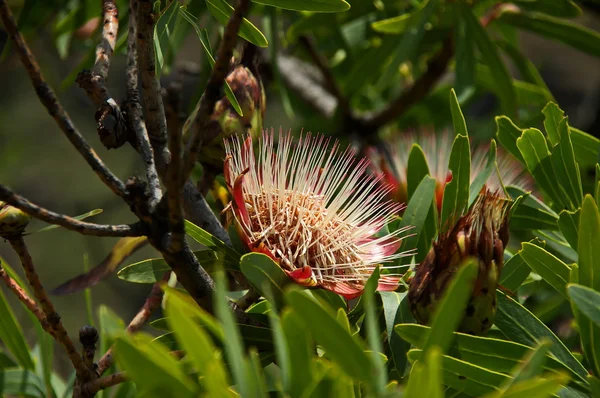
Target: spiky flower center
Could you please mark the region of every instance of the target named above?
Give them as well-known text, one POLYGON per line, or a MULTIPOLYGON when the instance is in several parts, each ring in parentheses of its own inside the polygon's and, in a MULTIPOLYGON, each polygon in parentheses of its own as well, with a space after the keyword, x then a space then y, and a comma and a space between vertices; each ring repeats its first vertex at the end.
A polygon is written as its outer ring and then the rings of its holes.
POLYGON ((229 156, 226 166, 226 178, 233 191, 235 203, 236 192, 240 193, 246 215, 238 208, 233 213, 250 247, 254 250, 260 250, 261 244, 277 260, 282 268, 290 272, 308 267, 313 271, 311 277, 315 284, 339 283, 362 284, 368 279, 376 265, 391 261, 401 256, 395 252, 399 245, 398 235, 404 231, 396 231, 389 235, 379 238, 372 236, 387 223, 392 220, 401 208, 399 204, 384 199, 390 188, 377 183, 381 179, 366 172, 368 163, 365 159, 355 164, 353 151, 349 149, 340 154, 337 142, 329 149, 329 142, 322 137, 305 136, 293 147, 291 135, 279 134, 279 144, 275 147, 272 133, 263 135, 257 160, 247 144, 243 146, 237 138, 226 142, 226 151, 229 156), (233 187, 238 176, 242 176, 241 189, 233 187))

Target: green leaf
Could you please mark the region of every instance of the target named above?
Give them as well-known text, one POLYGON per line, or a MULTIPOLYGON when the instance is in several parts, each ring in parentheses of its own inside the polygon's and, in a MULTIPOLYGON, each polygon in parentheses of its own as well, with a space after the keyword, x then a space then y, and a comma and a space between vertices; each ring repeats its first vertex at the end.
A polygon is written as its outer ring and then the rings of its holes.
POLYGON ((536 181, 547 194, 557 203, 566 206, 569 201, 564 191, 560 190, 556 183, 556 174, 552 162, 551 156, 544 135, 538 129, 526 129, 517 141, 517 145, 522 155, 528 170, 534 177, 536 181))
MULTIPOLYGON (((238 35, 249 42, 259 47, 268 47, 268 42, 266 38, 259 29, 251 23, 248 19, 244 18, 239 29, 238 35)), ((224 1, 222 0, 206 0, 208 11, 222 24, 226 26, 233 12, 233 7, 224 1)))
MULTIPOLYGON (((380 276, 379 268, 378 266, 369 278, 364 289, 363 295, 365 302, 365 326, 367 334, 367 340, 371 351, 370 353, 373 372, 371 383, 375 394, 379 395, 383 394, 388 380, 385 370, 385 364, 380 355, 383 351, 381 340, 381 335, 378 326, 378 314, 376 313, 375 294, 380 276)), ((345 315, 345 311, 341 311, 341 314, 345 315)), ((348 326, 348 332, 350 331, 348 326)))
POLYGON ((447 352, 453 337, 453 333, 459 325, 464 315, 464 311, 471 294, 478 271, 478 265, 474 260, 470 259, 462 264, 454 276, 435 311, 431 324, 431 328, 429 333, 423 336, 424 340, 423 349, 426 353, 433 346, 439 347, 442 353, 447 352))
MULTIPOLYGON (((490 392, 496 391, 498 387, 507 381, 510 377, 500 373, 491 371, 491 370, 468 363, 459 359, 444 355, 442 359, 443 380, 445 385, 461 391, 470 396, 478 397, 490 392)), ((411 350, 408 354, 409 361, 414 361, 422 356, 422 350, 411 350)))
MULTIPOLYGON (((503 266, 499 284, 510 291, 515 291, 520 287, 530 274, 531 268, 526 264, 521 255, 521 250, 520 250, 507 260, 503 266)), ((545 247, 545 242, 538 239, 537 237, 529 241, 539 247, 545 247)))
MULTIPOLYGON (((579 256, 578 267, 578 279, 577 283, 583 286, 597 291, 600 290, 600 245, 598 245, 598 238, 600 235, 600 214, 597 206, 591 195, 586 195, 583 202, 579 226, 579 233, 578 252, 579 256)), ((600 328, 594 324, 591 319, 586 317, 579 311, 574 308, 574 313, 579 326, 580 336, 582 345, 585 355, 592 367, 594 374, 599 374, 600 370, 600 353, 598 350, 600 347, 600 328)))
POLYGON ((416 54, 420 44, 425 34, 425 28, 432 17, 439 3, 439 0, 428 0, 423 3, 424 5, 411 13, 410 22, 408 22, 407 29, 400 40, 396 40, 394 50, 387 53, 392 57, 390 62, 382 72, 377 82, 377 88, 382 89, 388 86, 390 81, 398 74, 398 67, 404 62, 413 58, 416 54))
POLYGON ((505 387, 507 390, 518 383, 524 381, 531 379, 542 374, 545 363, 547 359, 547 355, 551 346, 551 342, 548 340, 542 340, 535 348, 533 352, 527 355, 527 357, 519 367, 515 371, 512 375, 513 379, 505 387))
POLYGON ((566 290, 566 286, 569 281, 570 268, 562 261, 547 251, 531 243, 523 242, 520 254, 523 259, 531 268, 535 272, 539 275, 549 284, 566 298, 568 299, 566 290))
POLYGON ((343 0, 304 0, 300 1, 296 0, 252 0, 254 3, 271 6, 284 9, 298 11, 307 11, 327 13, 348 11, 350 8, 350 4, 343 0))
MULTIPOLYGON (((85 213, 77 216, 71 217, 77 220, 83 220, 90 217, 103 213, 103 209, 95 209, 85 213)), ((52 224, 54 225, 49 225, 31 233, 26 234, 26 235, 30 235, 36 233, 43 232, 55 229, 61 227, 60 225, 52 224)))
POLYGON ((537 11, 562 18, 569 18, 576 17, 582 14, 581 8, 572 0, 516 0, 515 3, 524 9, 531 11, 537 11))
POLYGON ((485 63, 490 69, 496 83, 498 95, 504 112, 511 116, 515 115, 516 111, 516 94, 512 82, 512 78, 507 68, 497 50, 497 46, 493 43, 487 33, 473 13, 470 7, 465 4, 459 4, 457 7, 460 13, 461 17, 465 22, 467 30, 467 34, 473 38, 480 52, 485 63))
POLYGON ((217 238, 212 235, 208 232, 197 226, 185 219, 185 230, 188 235, 197 242, 216 252, 219 258, 223 258, 224 265, 228 268, 236 270, 239 266, 241 255, 236 251, 217 238))
POLYGON ((559 338, 542 322, 527 309, 517 302, 498 290, 498 305, 495 324, 504 334, 508 338, 513 341, 530 346, 534 346, 545 338, 549 339, 552 343, 551 353, 574 372, 583 377, 587 376, 587 371, 582 365, 565 346, 559 338))
MULTIPOLYGON (((524 381, 513 385, 509 388, 500 392, 487 394, 484 398, 537 398, 545 398, 551 396, 556 396, 555 394, 562 386, 568 382, 569 378, 563 374, 556 374, 543 377, 537 377, 533 379, 524 381)), ((567 396, 562 394, 559 396, 567 396)))
MULTIPOLYGON (((171 267, 167 264, 163 258, 156 258, 154 259, 147 259, 124 267, 116 274, 120 279, 134 283, 151 284, 160 281, 166 272, 171 271, 171 267)), ((220 263, 217 254, 211 250, 194 251, 194 254, 204 269, 210 273, 215 270, 217 265, 220 263)))
POLYGON ((469 199, 467 207, 469 207, 474 203, 478 196, 482 188, 484 187, 492 173, 496 170, 496 142, 492 138, 488 154, 488 158, 485 166, 477 175, 473 180, 470 187, 470 192, 469 199))
MULTIPOLYGON (((455 332, 451 351, 461 359, 473 364, 500 373, 510 373, 524 364, 525 359, 535 352, 533 348, 515 342, 488 337, 476 336, 455 332)), ((429 327, 416 324, 398 324, 395 328, 396 333, 409 343, 420 349, 423 347, 422 336, 428 332, 429 327)), ((587 385, 586 379, 569 368, 551 355, 546 355, 546 361, 543 366, 544 370, 552 373, 567 372, 582 384, 581 388, 586 389, 587 385)))
POLYGON ((440 349, 434 346, 426 355, 425 361, 419 360, 413 364, 404 396, 407 398, 418 398, 422 397, 443 398, 444 394, 442 389, 441 354, 440 349))
MULTIPOLYGON (((207 59, 212 69, 215 63, 210 46, 210 42, 204 37, 205 29, 202 29, 197 25, 195 17, 184 8, 179 6, 179 13, 186 21, 190 23, 196 32, 204 50, 207 59)), ((224 81, 224 90, 227 98, 232 106, 240 116, 243 116, 243 112, 228 82, 224 81)), ((194 112, 196 114, 199 109, 200 101, 198 101, 196 108, 194 112)))
POLYGON ((215 288, 214 298, 216 315, 223 325, 224 337, 223 341, 227 360, 230 367, 234 382, 237 386, 237 390, 241 396, 253 396, 250 392, 250 381, 247 375, 247 369, 249 366, 247 358, 245 358, 241 335, 235 321, 233 313, 229 305, 229 301, 226 296, 225 279, 224 271, 220 270, 215 273, 215 288))
MULTIPOLYGON (((413 226, 410 230, 410 235, 403 239, 403 247, 410 249, 417 247, 417 243, 421 237, 421 233, 426 224, 426 220, 432 208, 432 204, 434 200, 436 184, 436 180, 430 176, 425 176, 415 191, 406 208, 398 229, 406 228, 413 226)), ((410 262, 410 257, 405 257, 400 260, 405 264, 410 262)))
POLYGON ((241 271, 248 280, 264 297, 269 297, 265 294, 269 293, 273 300, 275 300, 274 305, 278 308, 282 308, 283 304, 283 288, 291 283, 290 279, 277 264, 271 258, 264 254, 260 253, 249 253, 242 256, 240 267, 241 271))
POLYGON ((464 137, 468 137, 468 132, 466 122, 463 114, 457 97, 454 89, 450 89, 450 106, 455 136, 459 135, 464 137))
POLYGON ((330 313, 307 295, 301 291, 295 290, 290 290, 286 295, 287 302, 300 317, 304 323, 309 329, 316 342, 320 344, 327 353, 327 356, 331 357, 348 376, 367 382, 371 382, 372 369, 371 360, 356 341, 330 313))
POLYGON ((174 332, 178 342, 192 360, 199 375, 199 379, 209 396, 221 397, 233 395, 229 388, 229 383, 225 366, 222 360, 220 351, 216 349, 208 334, 192 319, 190 311, 197 316, 200 315, 196 309, 200 307, 192 307, 178 294, 170 294, 169 298, 166 302, 166 310, 168 322, 174 332))
POLYGON ((123 335, 117 338, 115 344, 115 358, 120 367, 127 372, 129 377, 136 383, 139 392, 155 396, 196 397, 198 392, 175 358, 171 356, 166 347, 157 342, 153 342, 151 337, 143 333, 138 333, 134 335, 123 335))
POLYGON ((455 57, 455 70, 456 68, 455 86, 459 102, 463 102, 474 94, 476 87, 476 73, 475 42, 472 36, 468 34, 468 29, 464 19, 459 18, 456 22, 455 37, 456 46, 455 57))
POLYGON ((371 26, 376 32, 388 34, 401 34, 405 32, 413 21, 414 14, 409 13, 405 13, 400 15, 382 20, 377 21, 372 23, 371 26))
POLYGON ((523 157, 517 145, 517 140, 521 137, 524 130, 518 127, 506 116, 498 116, 495 118, 497 129, 496 136, 500 144, 524 164, 523 157))
POLYGON ((402 323, 414 322, 406 292, 402 293, 394 292, 378 292, 382 299, 384 315, 386 326, 387 336, 394 364, 399 374, 403 374, 407 364, 406 354, 410 348, 410 345, 400 338, 398 334, 393 332, 395 325, 402 323))
POLYGON ((575 284, 570 284, 568 287, 568 292, 572 301, 580 312, 582 313, 597 326, 600 327, 600 293, 587 287, 575 284))
POLYGON ((29 352, 28 346, 25 340, 23 331, 7 301, 1 289, 0 292, 0 319, 2 320, 0 323, 0 339, 22 368, 29 370, 33 370, 35 367, 29 352))
POLYGON ((452 180, 446 184, 443 197, 440 224, 440 230, 446 230, 452 227, 456 221, 463 213, 467 206, 469 198, 470 172, 471 163, 470 156, 470 144, 468 136, 457 134, 454 140, 450 156, 449 167, 452 173, 452 180))
POLYGON ((281 369, 288 369, 282 375, 286 389, 290 394, 294 398, 300 397, 307 386, 314 378, 313 369, 311 363, 312 351, 314 348, 309 331, 296 312, 285 309, 281 315, 281 327, 286 341, 277 344, 285 344, 287 355, 284 361, 285 365, 281 369))
POLYGON ((578 232, 580 216, 581 210, 579 209, 575 212, 573 212, 566 210, 561 211, 559 215, 558 225, 563 235, 572 248, 578 248, 578 232))
POLYGON ((576 160, 581 167, 594 167, 598 159, 598 155, 600 152, 600 140, 593 136, 575 128, 570 127, 571 140, 572 142, 576 160))
POLYGON ((29 370, 19 369, 0 369, 0 396, 19 396, 24 395, 32 397, 42 397, 47 396, 43 383, 36 374, 29 370))
POLYGON ((508 24, 539 34, 548 38, 556 40, 594 56, 600 56, 600 34, 595 31, 574 23, 568 22, 563 19, 536 12, 524 12, 518 11, 512 8, 505 8, 496 22, 508 24))

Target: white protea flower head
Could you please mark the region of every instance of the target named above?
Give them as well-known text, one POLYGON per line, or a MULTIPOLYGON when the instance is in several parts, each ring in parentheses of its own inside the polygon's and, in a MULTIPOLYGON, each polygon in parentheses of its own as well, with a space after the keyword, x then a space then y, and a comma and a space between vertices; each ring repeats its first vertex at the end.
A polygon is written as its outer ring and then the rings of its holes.
MULTIPOLYGON (((439 134, 432 130, 426 130, 404 132, 386 143, 390 155, 388 159, 375 149, 370 149, 370 156, 373 161, 375 172, 379 174, 383 173, 387 175, 386 180, 394 186, 393 198, 400 202, 407 202, 407 174, 408 158, 413 144, 418 144, 422 149, 428 164, 431 176, 437 180, 436 191, 436 203, 441 210, 444 189, 447 183, 452 180, 452 173, 448 167, 454 136, 450 131, 446 130, 439 134)), ((534 186, 533 179, 526 171, 523 165, 509 153, 498 146, 496 160, 498 167, 498 172, 493 172, 485 186, 491 191, 503 190, 503 186, 515 186, 527 192, 532 191, 534 186)), ((471 155, 471 183, 482 172, 486 165, 489 148, 489 144, 472 146, 471 155)))
MULTIPOLYGON (((341 151, 337 141, 330 145, 331 140, 320 135, 313 136, 309 133, 295 143, 290 132, 284 134, 280 131, 277 144, 272 130, 262 134, 257 155, 254 154, 251 135, 242 140, 236 136, 225 140, 226 155, 224 175, 233 199, 226 208, 233 216, 242 240, 249 250, 264 253, 272 258, 292 280, 301 285, 328 289, 347 298, 354 298, 361 294, 367 280, 378 265, 391 270, 396 267, 385 264, 409 253, 396 253, 401 244, 400 234, 407 229, 402 229, 380 237, 374 235, 396 217, 403 207, 399 203, 385 199, 392 187, 381 183, 382 177, 368 173, 369 162, 366 158, 356 162, 352 148, 341 151)), ((386 273, 379 279, 379 290, 395 290, 399 281, 398 274, 386 273)))

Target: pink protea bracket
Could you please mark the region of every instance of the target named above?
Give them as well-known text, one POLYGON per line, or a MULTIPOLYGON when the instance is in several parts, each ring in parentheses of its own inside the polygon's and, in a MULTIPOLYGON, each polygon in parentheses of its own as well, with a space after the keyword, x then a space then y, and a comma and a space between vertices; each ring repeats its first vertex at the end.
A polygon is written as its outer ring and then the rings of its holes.
POLYGON ((378 284, 377 291, 394 291, 397 289, 401 279, 398 277, 392 277, 384 275, 379 278, 378 284))
POLYGON ((305 266, 302 268, 300 268, 293 271, 288 271, 284 270, 288 276, 300 285, 304 286, 311 287, 317 286, 317 284, 313 274, 313 272, 310 266, 305 266))

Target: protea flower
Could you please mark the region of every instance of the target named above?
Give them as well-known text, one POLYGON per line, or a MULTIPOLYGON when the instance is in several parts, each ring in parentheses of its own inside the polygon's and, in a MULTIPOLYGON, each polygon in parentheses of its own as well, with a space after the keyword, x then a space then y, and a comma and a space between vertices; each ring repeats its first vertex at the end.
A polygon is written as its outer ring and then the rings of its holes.
MULTIPOLYGON (((389 156, 385 156, 379 151, 373 148, 369 148, 369 155, 372 160, 374 172, 385 174, 387 182, 393 185, 392 197, 399 202, 407 202, 407 179, 406 175, 409 155, 413 144, 417 144, 422 148, 430 170, 431 176, 436 179, 436 201, 438 209, 441 209, 444 190, 447 183, 452 180, 452 173, 448 167, 449 160, 454 137, 449 131, 444 131, 441 135, 429 130, 423 130, 418 132, 412 131, 404 133, 385 144, 388 149, 389 156)), ((498 147, 496 160, 501 181, 497 172, 492 173, 486 184, 491 191, 502 189, 502 186, 515 186, 525 191, 531 191, 534 185, 533 180, 521 163, 509 153, 498 147)), ((471 148, 471 183, 481 173, 486 164, 489 144, 479 145, 471 148)))
POLYGON ((239 115, 225 95, 217 102, 206 131, 205 140, 199 160, 203 165, 222 167, 223 154, 224 150, 222 146, 223 139, 235 134, 248 133, 257 138, 261 133, 266 104, 264 88, 254 64, 253 55, 247 51, 239 64, 232 58, 231 63, 231 71, 226 78, 242 110, 243 116, 239 115))
MULTIPOLYGON (((374 235, 396 216, 403 206, 385 198, 391 188, 380 183, 381 177, 368 173, 369 160, 363 159, 357 162, 350 147, 342 152, 337 141, 330 147, 330 140, 322 136, 313 136, 309 133, 294 144, 290 131, 286 135, 280 131, 277 145, 272 131, 262 133, 257 158, 252 149, 252 136, 248 135, 243 142, 236 136, 225 141, 226 155, 224 176, 233 198, 226 209, 233 217, 242 240, 251 251, 264 253, 272 258, 291 279, 300 285, 328 289, 349 299, 360 295, 367 280, 377 266, 386 264, 408 253, 396 253, 402 243, 399 236, 405 229, 378 237, 374 235)), ((387 274, 379 279, 379 290, 396 290, 399 275, 387 274)), ((393 270, 394 266, 388 265, 382 269, 393 270)))
POLYGON ((503 265, 504 249, 508 243, 509 206, 511 201, 503 197, 502 191, 492 192, 484 188, 475 202, 464 216, 459 218, 454 227, 437 238, 428 254, 422 263, 416 267, 415 275, 410 284, 408 296, 413 314, 419 323, 427 324, 450 280, 464 261, 471 256, 479 263, 479 271, 468 306, 458 331, 471 334, 483 334, 492 326, 496 312, 496 290, 503 265))
POLYGON ((10 238, 22 234, 31 220, 31 216, 23 211, 8 204, 0 200, 0 237, 5 238, 10 238))

